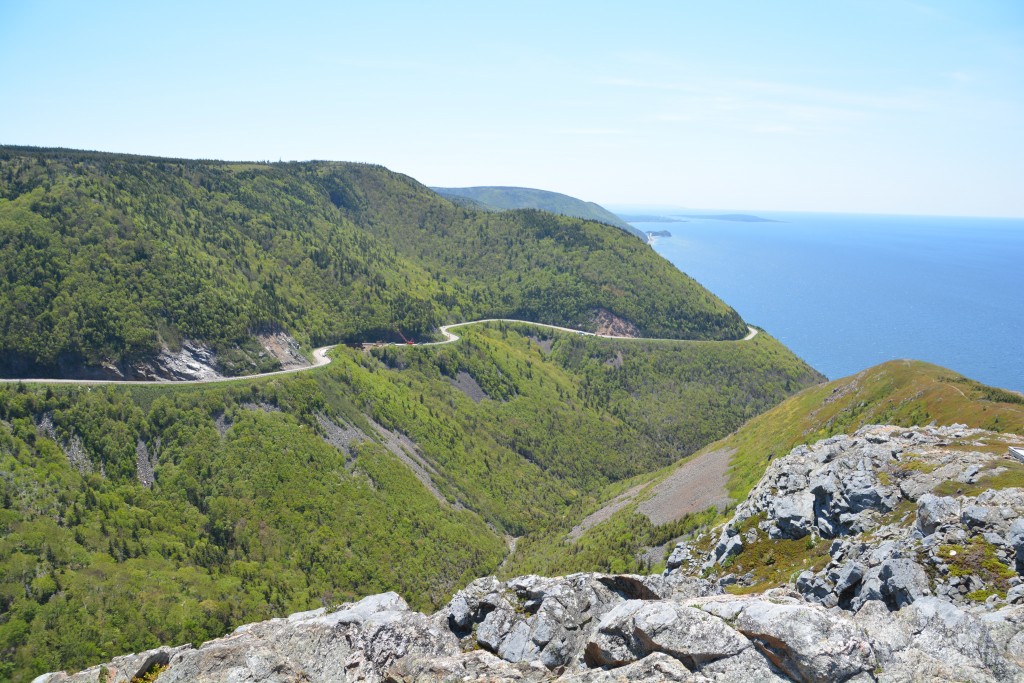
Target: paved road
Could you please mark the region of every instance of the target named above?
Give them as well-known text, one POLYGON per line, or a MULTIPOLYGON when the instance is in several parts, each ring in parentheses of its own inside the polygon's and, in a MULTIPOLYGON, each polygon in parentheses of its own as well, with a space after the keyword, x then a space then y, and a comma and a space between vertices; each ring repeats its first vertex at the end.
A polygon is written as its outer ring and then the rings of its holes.
MULTIPOLYGON (((252 375, 191 380, 103 380, 34 378, 22 379, 0 379, 0 383, 20 383, 71 384, 100 385, 175 385, 204 384, 245 380, 289 374, 304 371, 328 364, 332 361, 327 354, 335 345, 317 348, 313 352, 314 361, 312 365, 252 375)), ((564 332, 609 339, 644 341, 684 341, 682 340, 628 337, 600 334, 558 326, 513 319, 484 319, 441 326, 439 330, 447 338, 443 341, 418 343, 414 346, 434 346, 457 342, 461 338, 449 330, 470 325, 498 322, 525 324, 564 332)), ((749 333, 741 340, 734 340, 730 343, 752 340, 758 333, 758 329, 748 325, 749 333)), ((406 344, 393 344, 398 347, 406 344)))
MULTIPOLYGON (((564 327, 522 320, 510 319, 483 319, 474 321, 441 326, 440 330, 446 337, 445 341, 417 344, 421 346, 426 346, 446 344, 459 340, 458 336, 448 331, 454 328, 477 324, 493 322, 502 322, 523 324, 587 336, 592 336, 601 338, 643 341, 684 341, 684 340, 661 338, 643 338, 600 334, 564 327)), ((728 340, 731 341, 747 341, 753 339, 758 333, 757 329, 748 325, 748 333, 742 340, 728 340)))

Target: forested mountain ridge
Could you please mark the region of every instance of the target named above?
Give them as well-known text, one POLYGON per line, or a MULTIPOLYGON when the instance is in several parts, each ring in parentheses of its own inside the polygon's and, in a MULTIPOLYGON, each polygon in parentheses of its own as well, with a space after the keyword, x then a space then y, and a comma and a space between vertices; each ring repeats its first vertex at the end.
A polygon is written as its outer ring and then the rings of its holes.
POLYGON ((568 216, 593 220, 615 226, 646 241, 646 235, 628 223, 623 218, 594 202, 589 202, 567 195, 555 192, 530 188, 498 186, 479 186, 458 188, 431 187, 436 193, 458 202, 467 202, 471 206, 480 206, 497 210, 532 208, 568 216))
POLYGON ((327 343, 428 336, 442 323, 485 317, 518 317, 594 330, 602 310, 631 323, 644 336, 708 339, 738 339, 747 332, 738 314, 637 240, 605 225, 531 210, 490 213, 453 205, 410 178, 376 166, 333 162, 263 164, 168 159, 65 150, 0 146, 0 374, 64 374, 68 368, 130 365, 188 340, 208 345, 216 354, 218 369, 226 374, 245 374, 274 367, 252 336, 258 332, 284 330, 306 348, 327 343))

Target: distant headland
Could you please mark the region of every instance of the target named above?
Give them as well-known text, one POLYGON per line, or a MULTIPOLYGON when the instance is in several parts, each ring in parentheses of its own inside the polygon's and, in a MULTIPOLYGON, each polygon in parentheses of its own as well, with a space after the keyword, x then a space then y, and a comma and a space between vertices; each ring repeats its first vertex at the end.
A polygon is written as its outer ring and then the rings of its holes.
POLYGON ((630 223, 683 223, 692 220, 713 220, 754 223, 759 222, 776 223, 780 221, 747 214, 676 214, 671 216, 651 215, 620 215, 624 220, 630 223))

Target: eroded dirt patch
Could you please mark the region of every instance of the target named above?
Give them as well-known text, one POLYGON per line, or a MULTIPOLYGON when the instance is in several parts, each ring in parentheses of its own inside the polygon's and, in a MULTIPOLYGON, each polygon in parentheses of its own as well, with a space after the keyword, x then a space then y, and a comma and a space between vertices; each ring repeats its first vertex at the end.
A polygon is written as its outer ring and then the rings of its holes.
POLYGON ((543 353, 546 355, 551 353, 554 341, 554 337, 543 338, 536 336, 530 336, 529 339, 538 345, 543 353))
POLYGON ((596 334, 601 335, 635 338, 640 336, 640 330, 631 322, 616 315, 605 309, 598 309, 595 315, 596 334))
POLYGON ((645 515, 656 525, 666 524, 691 513, 698 512, 712 506, 722 510, 730 501, 726 487, 728 480, 728 468, 735 449, 722 448, 685 462, 664 480, 653 487, 651 497, 638 505, 637 511, 645 515))
POLYGON ((448 378, 449 383, 472 400, 477 403, 488 397, 486 393, 476 380, 468 373, 464 371, 459 371, 454 379, 448 378))

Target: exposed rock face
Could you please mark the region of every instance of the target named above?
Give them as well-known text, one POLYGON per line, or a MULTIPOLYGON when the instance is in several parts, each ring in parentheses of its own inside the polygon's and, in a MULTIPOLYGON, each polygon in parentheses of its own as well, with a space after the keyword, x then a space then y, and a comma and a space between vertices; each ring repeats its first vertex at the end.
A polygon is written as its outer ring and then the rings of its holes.
POLYGON ((82 474, 90 473, 93 469, 92 464, 77 434, 72 434, 69 440, 63 439, 58 435, 50 413, 45 413, 38 423, 37 428, 40 433, 58 444, 70 463, 74 467, 82 474))
POLYGON ((294 338, 282 331, 256 335, 257 339, 268 354, 275 358, 280 364, 283 370, 309 367, 310 363, 302 354, 300 345, 294 338))
POLYGON ((217 378, 221 376, 215 369, 217 362, 214 353, 207 347, 198 343, 184 342, 180 351, 174 353, 164 347, 151 364, 135 368, 136 374, 147 375, 149 369, 156 377, 177 380, 200 380, 217 378))
POLYGON ((217 358, 213 351, 207 346, 201 343, 186 340, 179 351, 173 351, 165 345, 156 355, 146 360, 135 361, 103 362, 95 366, 82 366, 79 360, 59 363, 59 376, 70 379, 174 381, 215 379, 224 376, 216 370, 217 358))
MULTIPOLYGON (((257 372, 257 365, 266 363, 266 358, 271 358, 278 363, 281 370, 293 370, 308 367, 312 364, 301 352, 301 347, 297 341, 285 332, 255 335, 255 340, 264 350, 257 352, 250 348, 241 350, 246 362, 238 367, 222 366, 222 359, 206 343, 193 340, 183 340, 180 350, 174 351, 164 344, 157 353, 141 360, 103 361, 96 365, 83 365, 82 358, 60 358, 56 368, 56 376, 68 379, 95 380, 198 381, 222 378, 227 374, 251 374, 257 372)), ((16 376, 30 376, 37 371, 12 361, 10 373, 16 376)), ((53 376, 53 369, 42 368, 36 376, 53 376)))
POLYGON ((867 601, 879 601, 894 611, 935 593, 965 607, 988 600, 989 610, 1017 599, 1006 592, 1021 582, 1024 566, 1024 490, 1016 488, 986 489, 975 495, 936 495, 934 489, 951 482, 977 490, 987 482, 998 484, 998 475, 1009 467, 1003 450, 987 447, 983 440, 993 434, 958 426, 920 429, 869 425, 851 436, 837 436, 793 450, 790 454, 773 462, 745 502, 741 504, 702 564, 705 569, 723 563, 744 550, 739 529, 752 526, 747 535, 777 539, 835 539, 830 548, 831 561, 819 572, 805 571, 797 578, 796 588, 807 597, 828 606, 859 610, 867 601))
POLYGON ((594 317, 595 331, 597 334, 604 335, 635 338, 640 336, 640 330, 632 322, 617 316, 613 313, 603 308, 600 308, 595 311, 594 317))
MULTIPOLYGON (((869 602, 856 614, 807 602, 800 594, 778 589, 759 596, 726 596, 712 582, 679 576, 577 574, 559 578, 524 576, 503 583, 491 577, 475 581, 432 616, 414 612, 394 592, 372 596, 329 613, 322 609, 240 627, 234 633, 196 648, 184 646, 117 658, 105 666, 109 681, 127 682, 158 664, 168 666, 159 677, 160 683, 384 681, 569 681, 587 683, 619 681, 778 682, 967 680, 971 681, 1024 681, 1024 606, 1012 606, 978 616, 936 597, 921 598, 893 615, 879 602, 869 602)), ((98 666, 76 674, 45 674, 34 683, 95 683, 102 670, 98 666)))
POLYGON ((136 475, 139 482, 147 488, 151 488, 155 480, 155 469, 157 462, 157 453, 150 454, 149 449, 143 440, 139 438, 136 445, 136 475))

